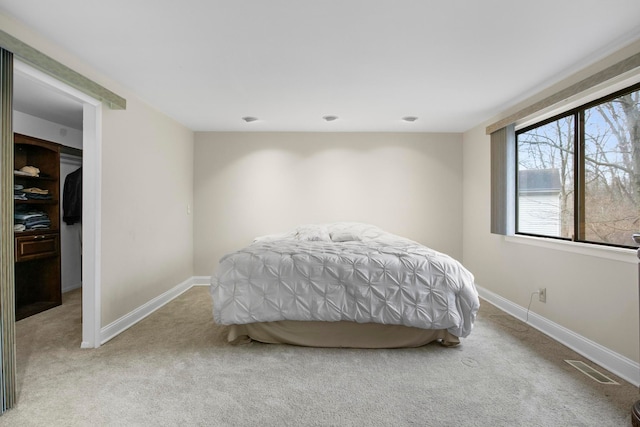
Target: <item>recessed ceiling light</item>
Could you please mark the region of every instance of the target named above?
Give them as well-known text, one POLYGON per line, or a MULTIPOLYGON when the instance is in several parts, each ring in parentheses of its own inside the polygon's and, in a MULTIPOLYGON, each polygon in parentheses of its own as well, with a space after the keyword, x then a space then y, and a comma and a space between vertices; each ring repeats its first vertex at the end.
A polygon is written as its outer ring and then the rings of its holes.
POLYGON ((408 122, 414 122, 419 118, 415 116, 406 116, 402 118, 403 121, 408 122))
POLYGON ((330 115, 326 115, 328 116, 324 116, 323 119, 328 122, 334 121, 338 119, 338 116, 330 115))
POLYGON ((246 117, 242 117, 242 120, 248 123, 250 123, 258 120, 258 118, 250 116, 244 116, 246 117))

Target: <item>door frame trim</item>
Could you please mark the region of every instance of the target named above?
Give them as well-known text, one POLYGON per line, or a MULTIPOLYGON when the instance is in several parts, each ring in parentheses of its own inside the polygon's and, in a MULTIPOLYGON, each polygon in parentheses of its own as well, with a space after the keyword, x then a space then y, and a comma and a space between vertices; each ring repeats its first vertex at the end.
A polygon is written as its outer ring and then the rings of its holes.
POLYGON ((101 198, 102 133, 102 102, 25 63, 16 55, 14 62, 14 73, 19 72, 83 104, 83 194, 82 225, 83 244, 82 251, 82 335, 81 348, 98 348, 100 344, 101 314, 101 198))

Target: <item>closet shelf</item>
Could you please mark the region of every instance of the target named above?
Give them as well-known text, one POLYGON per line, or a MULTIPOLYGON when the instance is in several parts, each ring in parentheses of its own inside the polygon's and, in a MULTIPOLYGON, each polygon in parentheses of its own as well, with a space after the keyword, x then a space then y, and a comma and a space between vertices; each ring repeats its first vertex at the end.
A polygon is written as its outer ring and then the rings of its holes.
POLYGON ((20 180, 37 182, 38 181, 50 181, 57 182, 58 178, 47 176, 34 176, 22 175, 14 174, 14 180, 20 180))
POLYGON ((59 231, 58 228, 56 228, 50 227, 52 228, 42 229, 29 230, 19 231, 14 231, 15 236, 28 236, 45 234, 56 233, 59 231))
POLYGON ((40 199, 14 200, 14 207, 23 206, 23 208, 41 211, 47 216, 50 222, 50 227, 46 229, 27 230, 20 232, 14 232, 15 256, 15 305, 16 321, 62 304, 61 303, 60 214, 60 144, 15 133, 14 138, 14 171, 19 170, 25 166, 33 166, 38 168, 42 176, 37 177, 19 174, 14 174, 14 182, 27 187, 36 187, 47 191, 51 198, 44 200, 40 199))
POLYGON ((14 200, 15 204, 31 204, 50 205, 58 205, 59 201, 51 199, 52 200, 46 200, 31 199, 27 200, 14 200))

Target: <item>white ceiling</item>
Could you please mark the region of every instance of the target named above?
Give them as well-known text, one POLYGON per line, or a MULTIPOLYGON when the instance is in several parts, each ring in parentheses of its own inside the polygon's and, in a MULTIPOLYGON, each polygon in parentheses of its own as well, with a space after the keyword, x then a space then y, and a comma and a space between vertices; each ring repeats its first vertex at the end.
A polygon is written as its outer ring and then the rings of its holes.
POLYGON ((0 11, 17 19, 132 91, 147 102, 195 131, 382 131, 463 132, 487 120, 508 107, 640 37, 640 0, 450 0, 326 0, 322 1, 264 0, 223 1, 215 0, 117 0, 103 1, 71 0, 0 0, 0 11), (410 124, 400 120, 405 116, 416 116, 420 119, 410 124), (240 118, 252 115, 260 120, 247 124, 240 118), (336 115, 340 119, 330 122, 322 121, 324 115, 336 115))

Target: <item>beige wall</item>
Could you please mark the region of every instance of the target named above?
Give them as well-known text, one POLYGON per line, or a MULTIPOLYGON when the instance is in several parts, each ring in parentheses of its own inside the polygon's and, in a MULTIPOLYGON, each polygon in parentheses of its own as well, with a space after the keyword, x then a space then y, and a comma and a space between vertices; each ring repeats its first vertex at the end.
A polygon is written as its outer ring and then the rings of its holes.
POLYGON ((192 203, 193 179, 193 132, 145 104, 125 88, 99 74, 88 65, 18 22, 0 14, 0 27, 5 31, 127 99, 127 110, 117 111, 103 107, 102 176, 101 282, 102 326, 106 325, 153 299, 193 275, 193 228, 192 216, 187 214, 186 204, 192 203))
MULTIPOLYGON (((490 234, 490 138, 485 133, 486 123, 465 133, 463 137, 463 158, 464 170, 463 259, 465 264, 475 275, 478 285, 522 307, 528 307, 531 294, 540 287, 547 287, 547 301, 545 305, 535 300, 531 307, 532 311, 568 329, 634 361, 639 361, 638 270, 633 250, 629 250, 620 260, 607 259, 600 255, 591 255, 506 241, 504 237, 490 234)), ((626 49, 605 60, 554 86, 553 90, 546 91, 546 95, 571 84, 639 50, 640 44, 636 43, 634 49, 626 49)), ((541 98, 544 94, 540 94, 530 100, 541 98)), ((524 101, 518 107, 528 104, 524 101)))
POLYGON ((530 310, 576 333, 633 360, 638 361, 638 273, 636 264, 560 250, 505 241, 504 237, 490 234, 490 144, 483 125, 464 134, 464 216, 463 220, 464 238, 463 262, 474 274, 478 285, 522 307, 529 306, 531 293, 542 287, 547 288, 547 301, 544 305, 535 299, 530 310))
POLYGON ((106 325, 187 279, 193 275, 193 217, 186 208, 193 203, 193 132, 149 107, 133 97, 127 97, 127 111, 103 109, 102 186, 102 325, 106 325))
POLYGON ((633 360, 638 360, 638 303, 636 265, 586 255, 512 243, 489 233, 489 142, 482 125, 462 135, 400 134, 198 133, 194 138, 189 130, 146 105, 125 89, 26 27, 0 14, 2 29, 128 99, 127 111, 103 110, 102 233, 102 326, 111 322, 195 274, 210 275, 221 255, 248 244, 254 236, 287 230, 300 223, 353 220, 373 223, 462 259, 476 277, 479 285, 525 308, 531 292, 544 285, 548 291, 548 303, 533 305, 535 312, 633 360), (187 205, 193 201, 194 215, 187 215, 187 205))
POLYGON ((339 221, 359 221, 375 224, 391 232, 408 237, 460 259, 462 255, 462 237, 460 224, 462 220, 462 140, 459 134, 365 133, 196 133, 194 194, 195 200, 195 270, 197 275, 211 275, 221 256, 249 244, 255 236, 286 231, 300 224, 339 221))

